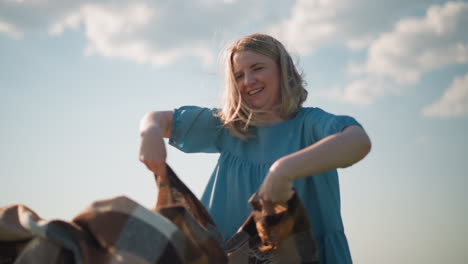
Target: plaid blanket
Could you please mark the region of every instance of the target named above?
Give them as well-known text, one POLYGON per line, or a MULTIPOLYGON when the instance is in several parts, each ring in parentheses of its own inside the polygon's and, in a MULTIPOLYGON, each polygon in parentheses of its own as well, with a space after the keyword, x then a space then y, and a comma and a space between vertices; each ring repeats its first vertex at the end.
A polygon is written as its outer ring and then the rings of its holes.
POLYGON ((213 220, 200 202, 168 166, 168 178, 155 178, 160 190, 155 207, 150 210, 123 196, 94 202, 71 221, 51 220, 41 219, 34 211, 23 205, 13 205, 0 208, 0 264, 46 263, 51 264, 72 263, 81 264, 102 263, 106 264, 121 263, 151 264, 156 263, 214 263, 218 264, 227 263, 318 263, 318 251, 305 210, 296 194, 284 205, 262 203, 255 194, 249 201, 252 206, 252 213, 234 236, 225 243, 213 220))

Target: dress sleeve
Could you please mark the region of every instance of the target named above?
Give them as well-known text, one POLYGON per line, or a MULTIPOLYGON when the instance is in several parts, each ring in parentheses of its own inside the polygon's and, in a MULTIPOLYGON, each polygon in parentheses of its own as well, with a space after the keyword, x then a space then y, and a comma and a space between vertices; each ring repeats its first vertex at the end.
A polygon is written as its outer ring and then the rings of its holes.
POLYGON ((347 127, 351 125, 356 125, 362 128, 362 125, 356 121, 353 117, 345 115, 337 115, 329 113, 319 108, 312 108, 308 113, 306 118, 307 122, 308 132, 309 137, 315 139, 314 141, 317 141, 326 137, 330 135, 338 133, 342 131, 347 127))
POLYGON ((221 123, 218 118, 214 116, 215 110, 213 109, 205 108, 194 106, 184 106, 174 110, 173 116, 171 136, 169 140, 169 144, 186 153, 202 152, 207 153, 216 153, 220 152, 220 149, 218 140, 223 129, 221 123))

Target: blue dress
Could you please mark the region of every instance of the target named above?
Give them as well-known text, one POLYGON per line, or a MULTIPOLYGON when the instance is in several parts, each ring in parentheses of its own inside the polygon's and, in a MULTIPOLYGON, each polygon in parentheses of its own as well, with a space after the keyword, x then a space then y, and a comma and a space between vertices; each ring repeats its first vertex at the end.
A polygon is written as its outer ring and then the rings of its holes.
MULTIPOLYGON (((169 143, 184 152, 191 153, 195 152, 220 153, 219 159, 203 194, 201 200, 210 213, 225 239, 229 239, 243 223, 251 212, 251 208, 247 201, 252 194, 258 190, 271 165, 279 158, 304 148, 330 135, 341 132, 344 128, 350 125, 360 125, 354 118, 347 116, 339 116, 328 113, 319 108, 304 107, 292 118, 274 125, 257 127, 253 128, 254 138, 243 141, 231 135, 227 129, 223 127, 219 119, 212 114, 218 110, 193 106, 185 106, 174 110, 172 131, 169 143)), ((338 175, 336 170, 331 170, 326 172, 296 180, 293 184, 309 216, 320 251, 320 263, 352 263, 350 252, 342 223, 338 175)))

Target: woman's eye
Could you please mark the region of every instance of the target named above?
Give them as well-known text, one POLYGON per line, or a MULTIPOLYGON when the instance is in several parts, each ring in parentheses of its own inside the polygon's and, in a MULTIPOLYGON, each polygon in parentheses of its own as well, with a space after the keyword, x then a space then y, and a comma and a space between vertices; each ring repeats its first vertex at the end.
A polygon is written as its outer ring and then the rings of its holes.
POLYGON ((255 70, 253 71, 257 71, 263 69, 263 67, 258 67, 253 69, 255 70))
POLYGON ((241 79, 243 76, 241 73, 240 75, 236 75, 235 78, 237 80, 241 79))

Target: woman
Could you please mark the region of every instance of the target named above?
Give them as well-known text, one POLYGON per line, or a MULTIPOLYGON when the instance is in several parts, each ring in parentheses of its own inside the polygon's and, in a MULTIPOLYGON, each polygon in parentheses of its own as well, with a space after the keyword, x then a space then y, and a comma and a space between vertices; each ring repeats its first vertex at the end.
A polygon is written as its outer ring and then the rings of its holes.
POLYGON ((251 211, 247 201, 251 194, 258 191, 259 197, 266 201, 284 203, 291 197, 291 187, 295 188, 308 214, 319 246, 321 263, 352 263, 351 256, 341 220, 338 175, 336 169, 350 166, 365 157, 370 150, 371 144, 366 132, 353 117, 335 115, 314 107, 301 107, 307 96, 302 77, 298 72, 290 56, 282 44, 271 36, 260 34, 253 34, 238 40, 226 51, 226 99, 222 109, 213 109, 191 106, 186 106, 170 111, 149 112, 141 121, 141 137, 140 160, 157 175, 165 175, 166 152, 163 137, 170 138, 169 143, 184 152, 212 152, 221 153, 218 162, 201 199, 226 239, 230 238, 238 229, 251 211))

